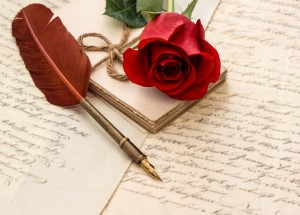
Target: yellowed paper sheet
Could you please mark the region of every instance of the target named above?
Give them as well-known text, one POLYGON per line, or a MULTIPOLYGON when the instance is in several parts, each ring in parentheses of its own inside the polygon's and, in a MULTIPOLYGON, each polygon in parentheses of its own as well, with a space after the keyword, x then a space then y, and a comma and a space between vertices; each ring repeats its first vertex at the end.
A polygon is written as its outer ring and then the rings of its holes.
POLYGON ((214 44, 220 53, 222 61, 228 69, 229 76, 225 84, 158 134, 149 136, 142 149, 154 160, 163 182, 153 181, 132 166, 129 170, 104 214, 138 214, 151 215, 173 214, 262 215, 297 215, 300 210, 300 110, 300 38, 299 1, 260 0, 248 1, 223 0, 220 5, 206 33, 206 38, 214 44))

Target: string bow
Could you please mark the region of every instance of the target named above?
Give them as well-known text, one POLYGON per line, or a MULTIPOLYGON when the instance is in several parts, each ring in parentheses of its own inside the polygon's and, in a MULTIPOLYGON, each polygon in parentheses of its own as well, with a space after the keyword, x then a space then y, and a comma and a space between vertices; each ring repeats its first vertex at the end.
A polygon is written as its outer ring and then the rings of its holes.
POLYGON ((114 66, 116 59, 119 63, 123 64, 123 58, 122 53, 129 47, 130 47, 136 43, 139 39, 139 37, 135 37, 130 41, 128 41, 130 30, 127 25, 123 25, 123 32, 121 40, 118 44, 113 44, 107 37, 100 33, 86 33, 81 35, 78 39, 78 43, 82 46, 83 50, 88 51, 103 51, 108 53, 108 55, 104 58, 97 62, 92 68, 92 70, 94 70, 103 63, 107 61, 108 61, 107 66, 107 71, 109 75, 110 76, 118 80, 124 81, 128 79, 127 78, 126 74, 121 73, 117 72, 114 66), (101 46, 89 45, 84 44, 84 38, 88 38, 86 37, 93 37, 98 38, 104 41, 106 44, 101 46))

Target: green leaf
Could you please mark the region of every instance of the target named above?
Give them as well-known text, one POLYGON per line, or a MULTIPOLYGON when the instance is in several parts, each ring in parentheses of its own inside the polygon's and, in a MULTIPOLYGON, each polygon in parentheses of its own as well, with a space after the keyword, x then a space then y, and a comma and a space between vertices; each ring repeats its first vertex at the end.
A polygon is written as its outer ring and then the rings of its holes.
POLYGON ((163 0, 137 0, 136 7, 136 11, 141 13, 146 20, 149 21, 161 13, 162 11, 163 0))
POLYGON ((151 12, 161 12, 162 10, 163 0, 136 0, 136 11, 138 12, 142 12, 146 11, 151 12))
POLYGON ((194 9, 197 3, 197 0, 193 0, 190 4, 189 3, 187 7, 182 13, 182 15, 186 16, 187 18, 191 19, 191 16, 194 9))
POLYGON ((136 12, 136 0, 106 0, 106 5, 105 12, 104 14, 109 16, 115 19, 127 24, 130 27, 136 28, 145 26, 147 23, 144 17, 136 12))

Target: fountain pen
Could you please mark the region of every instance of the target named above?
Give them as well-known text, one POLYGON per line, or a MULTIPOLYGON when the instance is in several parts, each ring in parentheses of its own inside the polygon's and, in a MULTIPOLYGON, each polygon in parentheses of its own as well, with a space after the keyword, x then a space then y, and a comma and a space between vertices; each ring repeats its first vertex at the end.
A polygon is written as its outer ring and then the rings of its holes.
POLYGON ((133 162, 137 164, 137 166, 141 167, 145 170, 147 174, 154 178, 159 180, 162 181, 158 174, 157 173, 154 167, 147 159, 146 155, 144 154, 126 137, 108 120, 86 99, 84 97, 80 102, 81 106, 90 114, 107 133, 119 144, 121 149, 131 158, 133 162))

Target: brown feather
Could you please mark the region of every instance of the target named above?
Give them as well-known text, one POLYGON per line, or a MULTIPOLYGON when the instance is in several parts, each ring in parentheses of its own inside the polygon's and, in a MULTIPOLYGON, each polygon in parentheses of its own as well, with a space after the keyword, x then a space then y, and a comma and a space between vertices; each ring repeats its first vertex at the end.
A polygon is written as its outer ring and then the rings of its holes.
POLYGON ((31 4, 20 11, 16 16, 12 24, 12 33, 15 38, 24 62, 35 84, 44 94, 47 100, 52 104, 62 106, 68 106, 78 104, 82 98, 86 97, 91 71, 91 65, 87 55, 83 52, 81 47, 74 38, 67 30, 58 17, 51 20, 53 14, 50 9, 40 4, 31 4))

